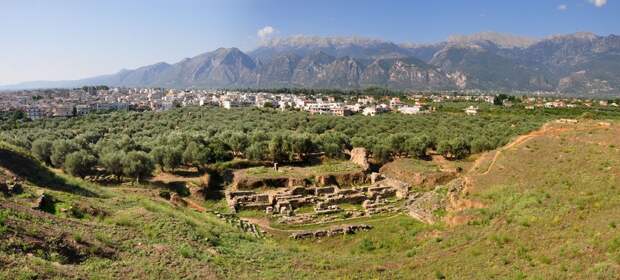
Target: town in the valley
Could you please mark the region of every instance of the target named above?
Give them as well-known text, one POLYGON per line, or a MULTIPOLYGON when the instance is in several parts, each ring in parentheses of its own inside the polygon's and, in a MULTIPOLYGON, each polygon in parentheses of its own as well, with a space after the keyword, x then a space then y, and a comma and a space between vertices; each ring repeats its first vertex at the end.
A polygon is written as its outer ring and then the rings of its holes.
MULTIPOLYGON (((509 107, 517 105, 525 109, 533 110, 537 108, 618 107, 620 102, 615 100, 568 97, 555 97, 551 92, 522 92, 519 96, 509 98, 502 94, 486 93, 477 91, 471 92, 412 92, 389 96, 373 95, 331 95, 323 93, 319 90, 313 95, 269 92, 201 89, 128 88, 124 87, 86 86, 81 88, 69 89, 37 89, 0 92, 0 110, 7 112, 22 112, 30 121, 43 118, 79 116, 93 112, 108 112, 118 110, 151 111, 165 111, 174 108, 190 106, 209 106, 230 109, 240 107, 266 107, 284 110, 302 110, 314 114, 341 116, 356 114, 371 116, 392 111, 404 114, 423 114, 433 112, 437 106, 443 102, 459 101, 487 103, 509 107)), ((479 107, 472 105, 464 110, 470 116, 478 113, 479 107)))

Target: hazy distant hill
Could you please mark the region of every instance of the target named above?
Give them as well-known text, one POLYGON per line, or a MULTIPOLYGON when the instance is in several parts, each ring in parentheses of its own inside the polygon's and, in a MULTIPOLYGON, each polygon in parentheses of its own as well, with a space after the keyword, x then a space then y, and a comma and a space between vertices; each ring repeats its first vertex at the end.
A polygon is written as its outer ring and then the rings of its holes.
POLYGON ((357 88, 371 86, 384 86, 396 89, 444 89, 531 90, 559 91, 569 94, 604 96, 617 96, 620 92, 620 37, 615 35, 599 36, 589 33, 579 33, 536 39, 488 32, 465 36, 453 36, 445 42, 424 45, 410 44, 396 44, 380 40, 351 37, 318 37, 296 36, 268 41, 247 54, 235 48, 222 48, 180 61, 174 64, 159 63, 132 70, 124 70, 115 74, 74 81, 24 83, 4 88, 57 87, 80 86, 86 84, 106 84, 112 86, 214 87, 303 87, 326 88, 357 88))

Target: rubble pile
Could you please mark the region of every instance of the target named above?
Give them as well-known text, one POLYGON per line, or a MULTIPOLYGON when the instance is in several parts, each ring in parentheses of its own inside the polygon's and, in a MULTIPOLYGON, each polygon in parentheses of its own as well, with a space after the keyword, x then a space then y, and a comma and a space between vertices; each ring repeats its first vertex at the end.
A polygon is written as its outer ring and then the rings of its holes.
POLYGON ((330 229, 310 231, 306 231, 296 232, 290 235, 289 237, 296 240, 315 238, 329 237, 334 236, 340 235, 353 234, 360 231, 367 231, 372 229, 372 226, 365 224, 361 224, 357 225, 344 225, 330 228, 330 229))
POLYGON ((15 178, 12 180, 6 180, 6 182, 0 182, 0 192, 7 196, 10 196, 20 194, 23 192, 23 188, 20 182, 15 178))
POLYGON ((373 200, 369 200, 371 199, 366 200, 362 203, 362 207, 367 214, 369 215, 373 215, 381 213, 390 212, 394 212, 400 210, 400 209, 392 204, 389 203, 386 199, 382 199, 382 198, 378 196, 373 200))
POLYGON ((240 229, 245 232, 253 235, 260 238, 264 237, 265 233, 256 225, 247 221, 241 219, 237 216, 233 214, 226 214, 215 211, 211 213, 218 218, 224 221, 229 224, 234 226, 240 229))
POLYGON ((450 200, 454 200, 457 195, 462 192, 464 185, 463 179, 456 179, 444 186, 437 186, 434 190, 416 194, 409 196, 406 203, 409 215, 423 222, 431 224, 436 222, 437 218, 435 214, 441 209, 444 209, 450 200), (445 188, 448 191, 443 195, 441 190, 445 188))

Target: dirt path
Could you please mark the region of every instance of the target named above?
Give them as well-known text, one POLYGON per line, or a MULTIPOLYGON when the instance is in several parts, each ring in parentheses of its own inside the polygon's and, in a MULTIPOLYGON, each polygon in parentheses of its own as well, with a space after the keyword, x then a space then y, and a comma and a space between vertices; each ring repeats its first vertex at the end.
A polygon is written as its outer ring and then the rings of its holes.
POLYGON ((205 212, 208 210, 202 206, 191 199, 187 198, 184 199, 184 200, 187 204, 188 207, 193 209, 199 212, 205 212))
POLYGON ((495 151, 485 154, 478 159, 470 169, 468 173, 470 174, 474 172, 487 158, 490 153, 494 154, 489 165, 485 171, 478 175, 487 175, 491 170, 503 152, 513 148, 526 142, 537 137, 550 134, 551 133, 555 134, 561 132, 569 130, 569 128, 554 128, 550 127, 551 123, 547 123, 537 130, 524 135, 519 136, 514 140, 508 144, 500 148, 495 151))
POLYGON ((483 203, 464 197, 474 189, 474 176, 483 176, 489 174, 500 157, 504 152, 519 146, 533 139, 546 135, 552 135, 569 130, 578 128, 552 127, 551 123, 547 123, 537 130, 524 135, 519 136, 508 144, 494 151, 487 152, 477 159, 467 173, 462 177, 463 181, 462 189, 460 193, 450 198, 449 207, 449 211, 452 214, 445 217, 444 221, 450 226, 454 226, 465 223, 469 220, 469 216, 461 214, 462 210, 486 207, 483 203), (483 164, 490 161, 488 167, 483 171, 478 170, 483 164))
POLYGON ((516 146, 524 143, 536 137, 544 134, 549 129, 546 123, 541 129, 534 131, 524 135, 519 136, 513 141, 505 146, 493 151, 490 151, 485 153, 477 159, 467 172, 465 176, 462 177, 464 184, 463 192, 466 193, 469 191, 472 186, 472 177, 475 175, 487 175, 491 170, 494 166, 497 161, 504 151, 508 150, 516 146), (483 163, 485 163, 492 154, 492 157, 489 165, 484 172, 477 171, 483 163))
MULTIPOLYGON (((592 125, 588 125, 585 127, 580 127, 576 124, 572 127, 552 127, 553 122, 544 125, 538 130, 529 133, 518 137, 513 141, 505 146, 497 150, 494 155, 486 171, 478 175, 487 175, 495 164, 500 156, 503 152, 525 143, 535 138, 543 136, 556 136, 564 132, 571 131, 583 131, 597 129, 605 129, 609 126, 601 125, 596 126, 592 125)), ((478 159, 468 173, 472 173, 482 162, 486 158, 483 156, 479 159, 478 159)))
POLYGON ((594 125, 587 123, 585 125, 581 123, 567 126, 554 126, 555 122, 548 122, 539 129, 518 137, 508 144, 494 151, 487 152, 477 159, 467 173, 462 177, 463 181, 463 188, 459 195, 451 199, 450 204, 450 209, 453 214, 446 222, 451 225, 455 225, 467 220, 458 213, 466 209, 472 208, 485 207, 482 203, 462 197, 471 192, 474 187, 474 177, 488 175, 504 152, 515 148, 539 137, 546 136, 558 136, 563 133, 569 131, 590 131, 594 129, 608 129, 609 125, 602 125, 601 123, 594 125), (478 170, 481 166, 490 161, 490 162, 484 171, 478 170))
POLYGON ((433 162, 439 165, 440 170, 444 172, 452 172, 456 170, 456 169, 453 164, 442 155, 436 154, 435 155, 431 155, 432 159, 433 162))
POLYGON ((539 134, 529 133, 531 134, 524 135, 517 137, 514 141, 503 147, 497 151, 495 153, 486 171, 481 174, 481 175, 485 175, 489 173, 497 161, 499 157, 503 152, 521 144, 522 144, 538 136, 539 136, 539 134))
POLYGON ((209 177, 208 174, 203 175, 191 176, 184 176, 167 173, 160 172, 155 176, 148 181, 155 182, 157 181, 165 183, 176 182, 204 182, 204 181, 208 182, 209 177))

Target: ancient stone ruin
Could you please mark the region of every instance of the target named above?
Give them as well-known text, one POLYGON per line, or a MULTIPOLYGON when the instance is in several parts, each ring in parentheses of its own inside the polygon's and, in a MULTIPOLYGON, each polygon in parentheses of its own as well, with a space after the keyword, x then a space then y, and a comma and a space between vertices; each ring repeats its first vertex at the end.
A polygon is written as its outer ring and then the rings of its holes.
POLYGON ((296 224, 315 223, 333 221, 338 219, 374 215, 382 213, 395 212, 401 210, 389 200, 401 200, 408 196, 410 185, 394 179, 384 179, 379 175, 374 176, 375 183, 367 186, 360 186, 340 187, 336 185, 319 185, 305 186, 301 185, 292 187, 261 191, 255 190, 230 190, 225 194, 229 205, 234 212, 246 210, 258 210, 263 211, 267 214, 279 217, 279 222, 287 224, 296 224), (340 204, 357 205, 356 209, 343 209, 340 204), (302 213, 297 210, 301 208, 308 209, 302 213))
POLYGON ((265 232, 261 230, 258 226, 245 220, 239 219, 239 217, 234 214, 226 214, 215 211, 211 213, 218 218, 224 221, 229 224, 234 226, 240 229, 245 232, 249 233, 257 237, 261 238, 265 236, 265 232))
POLYGON ((366 149, 362 147, 358 148, 353 148, 350 152, 350 161, 356 164, 361 167, 364 171, 368 170, 370 167, 370 165, 368 161, 368 154, 366 149))
POLYGON ((344 225, 333 227, 328 229, 311 231, 306 231, 296 232, 288 236, 293 239, 299 240, 304 239, 317 238, 328 237, 340 235, 353 234, 360 231, 367 231, 373 228, 372 226, 365 224, 361 224, 357 225, 344 225))
POLYGON ((238 190, 252 190, 260 188, 287 188, 299 186, 311 187, 335 185, 340 186, 360 185, 368 183, 369 179, 363 171, 356 171, 343 173, 318 175, 313 176, 301 177, 288 176, 261 178, 255 178, 251 176, 246 176, 241 172, 237 172, 235 173, 232 185, 233 189, 238 190))
MULTIPOLYGON (((398 171, 388 174, 365 171, 359 171, 317 175, 310 175, 306 178, 294 177, 280 177, 254 178, 247 176, 236 177, 230 189, 226 191, 227 203, 234 214, 243 211, 262 211, 271 222, 290 225, 304 225, 313 224, 317 225, 356 218, 393 213, 404 212, 423 222, 434 223, 449 199, 448 195, 453 192, 458 193, 458 188, 454 187, 460 180, 453 178, 458 175, 458 170, 442 169, 428 171, 424 174, 400 180, 398 171)), ((347 227, 338 229, 298 232, 290 236, 295 239, 318 238, 351 231, 347 227)), ((366 151, 362 147, 351 150, 351 161, 365 168, 369 167, 366 151)), ((244 175, 243 171, 237 174, 244 175)))
POLYGON ((434 190, 421 193, 416 193, 408 197, 406 205, 409 215, 423 222, 431 224, 436 222, 438 218, 436 215, 437 211, 445 208, 449 200, 454 196, 461 193, 464 185, 463 179, 456 179, 446 184, 448 185, 437 186, 434 190), (444 195, 442 191, 445 187, 446 192, 444 195))

